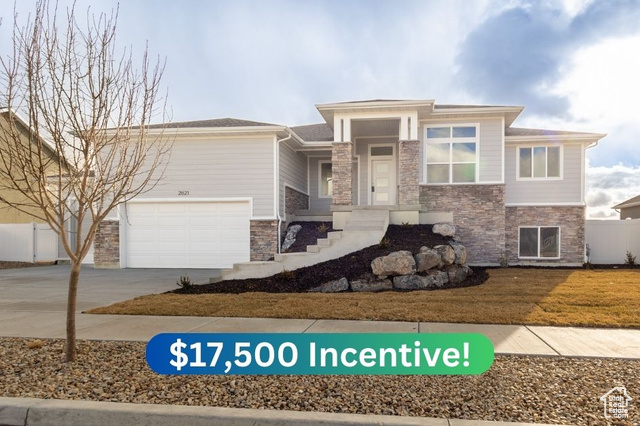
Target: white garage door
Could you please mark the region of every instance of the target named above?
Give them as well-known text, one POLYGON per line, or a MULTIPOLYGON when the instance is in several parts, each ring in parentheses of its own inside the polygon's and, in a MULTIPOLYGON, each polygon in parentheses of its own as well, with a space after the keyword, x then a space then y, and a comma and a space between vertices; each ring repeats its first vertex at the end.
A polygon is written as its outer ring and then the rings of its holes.
POLYGON ((249 261, 250 233, 249 235, 250 211, 248 202, 195 202, 187 203, 127 203, 127 230, 126 234, 127 246, 126 250, 127 266, 133 268, 230 268, 234 263, 249 261))

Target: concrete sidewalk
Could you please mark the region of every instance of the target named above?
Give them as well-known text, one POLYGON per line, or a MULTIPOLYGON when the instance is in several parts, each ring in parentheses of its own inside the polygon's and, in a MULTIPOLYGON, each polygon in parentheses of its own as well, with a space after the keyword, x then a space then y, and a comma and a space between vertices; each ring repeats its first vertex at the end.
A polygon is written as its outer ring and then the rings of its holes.
MULTIPOLYGON (((204 333, 245 332, 330 333, 459 333, 466 332, 481 333, 487 336, 494 345, 496 354, 506 354, 552 356, 597 357, 640 359, 640 330, 510 325, 432 323, 418 322, 361 321, 292 319, 200 317, 185 317, 77 314, 77 335, 78 339, 108 340, 147 341, 156 334, 164 332, 200 332, 204 333)), ((65 336, 65 312, 17 311, 4 311, 0 311, 0 336, 11 337, 61 338, 65 336)))

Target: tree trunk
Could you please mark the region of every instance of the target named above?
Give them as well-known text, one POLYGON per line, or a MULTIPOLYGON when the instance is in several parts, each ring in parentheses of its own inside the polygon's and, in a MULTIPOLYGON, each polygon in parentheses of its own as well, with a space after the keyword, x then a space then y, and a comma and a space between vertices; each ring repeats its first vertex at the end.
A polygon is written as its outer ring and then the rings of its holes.
POLYGON ((76 325, 75 321, 76 317, 76 312, 77 292, 81 267, 81 261, 72 262, 69 279, 68 294, 66 328, 65 362, 74 362, 76 359, 76 325))

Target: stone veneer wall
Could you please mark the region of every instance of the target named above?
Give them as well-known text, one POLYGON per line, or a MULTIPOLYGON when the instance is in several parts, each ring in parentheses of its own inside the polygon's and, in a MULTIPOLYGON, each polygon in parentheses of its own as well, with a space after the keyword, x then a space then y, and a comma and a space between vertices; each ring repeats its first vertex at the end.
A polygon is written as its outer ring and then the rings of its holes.
POLYGON ((332 144, 332 180, 333 186, 332 205, 352 205, 352 163, 353 147, 351 142, 337 142, 332 144))
POLYGON ((289 215, 293 214, 297 210, 304 210, 309 209, 309 196, 302 193, 292 188, 285 186, 285 213, 287 216, 287 220, 289 215))
POLYGON ((419 186, 419 182, 420 140, 405 140, 399 142, 399 164, 398 181, 399 185, 398 196, 398 205, 418 205, 420 193, 419 186))
POLYGON ((506 207, 506 249, 510 263, 518 262, 518 226, 560 226, 560 260, 526 260, 526 262, 541 262, 584 263, 584 245, 585 207, 581 206, 523 206, 519 207, 506 207))
POLYGON ((278 221, 272 220, 250 220, 250 261, 264 261, 271 260, 278 251, 278 240, 277 229, 278 221))
POLYGON ((98 225, 94 240, 94 267, 98 269, 107 269, 120 268, 120 261, 119 256, 120 252, 119 229, 119 220, 104 220, 98 225))
POLYGON ((453 221, 457 228, 457 234, 468 249, 468 262, 472 264, 497 264, 505 251, 505 184, 493 184, 491 185, 454 185, 432 186, 420 186, 420 202, 428 211, 437 212, 453 212, 453 221))

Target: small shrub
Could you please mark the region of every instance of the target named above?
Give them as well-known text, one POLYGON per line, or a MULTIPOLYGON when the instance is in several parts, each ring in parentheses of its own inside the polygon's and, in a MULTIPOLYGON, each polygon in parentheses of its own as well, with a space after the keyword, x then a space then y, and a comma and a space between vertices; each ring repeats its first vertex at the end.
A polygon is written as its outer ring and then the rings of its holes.
POLYGON ((185 275, 186 276, 180 276, 179 279, 176 284, 183 289, 187 290, 191 288, 193 284, 192 283, 189 276, 185 275))
POLYGON ((328 231, 329 227, 327 224, 323 223, 320 223, 322 224, 316 227, 316 228, 319 233, 322 234, 326 233, 328 231))
POLYGON ((636 265, 636 256, 635 256, 629 251, 627 251, 626 254, 626 258, 624 263, 627 265, 632 265, 630 266, 636 265))
POLYGON ((592 263, 589 261, 587 261, 583 263, 583 267, 588 270, 592 269, 592 263))
POLYGON ((407 229, 412 227, 413 225, 408 222, 404 222, 404 220, 401 225, 402 228, 407 229))
POLYGON ((508 268, 509 264, 507 255, 506 254, 502 254, 499 259, 499 263, 500 267, 504 268, 508 268))
POLYGON ((45 345, 44 341, 40 340, 33 340, 26 343, 27 348, 32 349, 37 349, 41 348, 45 345))
POLYGON ((386 237, 379 242, 378 247, 382 249, 389 248, 391 245, 391 239, 390 239, 386 237))

